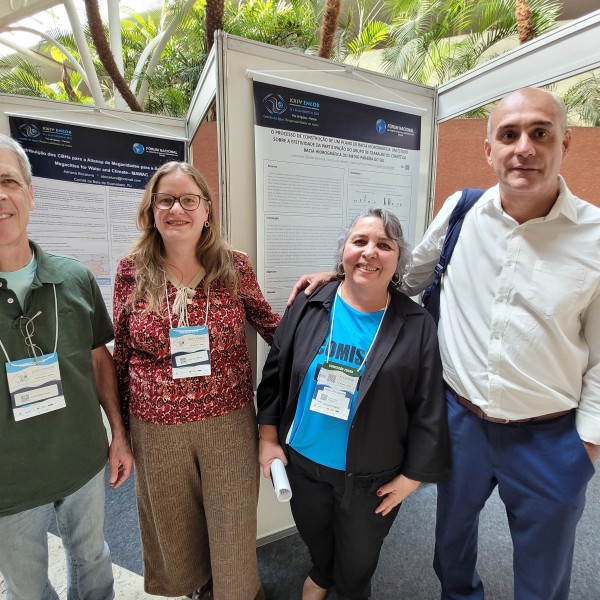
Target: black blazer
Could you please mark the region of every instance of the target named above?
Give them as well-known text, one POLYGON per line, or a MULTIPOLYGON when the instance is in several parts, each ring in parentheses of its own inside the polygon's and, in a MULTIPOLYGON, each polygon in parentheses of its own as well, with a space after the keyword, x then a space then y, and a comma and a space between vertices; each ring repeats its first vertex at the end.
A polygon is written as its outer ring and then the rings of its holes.
MULTIPOLYGON (((446 476, 449 469, 449 452, 446 407, 435 323, 427 311, 400 292, 391 289, 391 299, 377 338, 372 348, 360 383, 356 409, 349 435, 346 460, 346 494, 355 490, 375 489, 400 473, 416 481, 435 482, 446 476)), ((299 294, 294 303, 286 312, 276 332, 274 341, 264 366, 262 379, 257 391, 258 423, 278 426, 279 442, 287 453, 286 437, 294 419, 300 388, 308 368, 326 336, 329 324, 329 312, 340 281, 326 284, 309 297, 299 294)))

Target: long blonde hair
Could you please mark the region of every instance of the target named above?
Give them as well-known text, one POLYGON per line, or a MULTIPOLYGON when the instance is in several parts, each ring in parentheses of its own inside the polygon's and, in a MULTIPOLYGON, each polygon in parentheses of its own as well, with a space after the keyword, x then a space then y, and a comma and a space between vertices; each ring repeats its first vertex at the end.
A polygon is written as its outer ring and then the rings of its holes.
MULTIPOLYGON (((136 288, 129 301, 133 307, 138 300, 146 300, 149 311, 159 311, 164 297, 165 273, 166 264, 164 243, 154 221, 152 197, 161 178, 165 175, 179 171, 189 176, 200 189, 205 200, 211 207, 211 195, 210 190, 203 176, 192 164, 172 161, 164 164, 157 170, 147 184, 142 200, 138 208, 136 220, 138 229, 143 233, 134 245, 132 255, 135 265, 135 274, 136 288)), ((237 275, 232 262, 232 249, 221 234, 212 210, 208 212, 208 226, 203 228, 195 249, 196 258, 205 270, 203 285, 205 293, 212 282, 218 280, 232 296, 237 296, 237 275)))

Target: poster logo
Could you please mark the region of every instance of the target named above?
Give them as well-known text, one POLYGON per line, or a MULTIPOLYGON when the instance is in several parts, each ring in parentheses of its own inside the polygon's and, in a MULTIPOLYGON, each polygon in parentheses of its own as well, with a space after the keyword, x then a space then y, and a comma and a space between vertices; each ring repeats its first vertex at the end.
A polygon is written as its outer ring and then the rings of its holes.
POLYGON ((19 126, 19 132, 24 136, 30 138, 35 138, 39 136, 41 132, 35 125, 28 123, 24 123, 19 126))
POLYGON ((132 148, 134 152, 135 153, 139 155, 143 154, 145 151, 145 147, 140 143, 134 143, 132 147, 132 148))
POLYGON ((268 93, 263 99, 263 103, 267 111, 271 114, 277 115, 282 114, 287 110, 287 105, 283 97, 279 94, 268 93))
POLYGON ((377 133, 381 135, 382 134, 386 133, 387 129, 387 125, 384 119, 378 119, 375 124, 375 129, 377 133))

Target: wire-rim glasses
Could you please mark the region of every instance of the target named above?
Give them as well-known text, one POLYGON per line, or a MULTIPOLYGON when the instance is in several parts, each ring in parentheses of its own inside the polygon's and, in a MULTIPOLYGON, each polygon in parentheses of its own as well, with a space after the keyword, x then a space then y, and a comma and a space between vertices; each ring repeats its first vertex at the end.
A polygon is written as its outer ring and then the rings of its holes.
POLYGON ((37 360, 43 353, 42 349, 33 342, 33 336, 35 329, 33 320, 42 313, 39 311, 31 318, 22 316, 20 319, 20 329, 28 350, 29 357, 37 360))
POLYGON ((184 194, 178 197, 165 193, 152 193, 152 200, 155 207, 160 210, 170 210, 176 201, 180 204, 181 208, 187 211, 195 211, 199 206, 202 200, 206 200, 203 196, 196 194, 184 194))

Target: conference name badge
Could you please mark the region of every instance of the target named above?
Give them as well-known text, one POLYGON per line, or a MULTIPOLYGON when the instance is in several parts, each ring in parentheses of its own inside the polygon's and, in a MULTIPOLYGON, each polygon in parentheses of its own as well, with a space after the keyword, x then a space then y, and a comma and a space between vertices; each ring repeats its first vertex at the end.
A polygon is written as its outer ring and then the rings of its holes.
POLYGON ((317 384, 311 400, 310 410, 339 419, 348 420, 350 415, 351 403, 359 383, 360 375, 358 370, 333 362, 326 362, 321 366, 317 378, 317 384))
POLYGON ((195 326, 171 328, 169 332, 172 370, 172 379, 176 379, 211 375, 211 369, 208 326, 195 326))
POLYGON ((60 409, 66 406, 60 373, 57 352, 42 355, 34 359, 29 358, 5 363, 7 378, 13 413, 16 422, 60 409))

